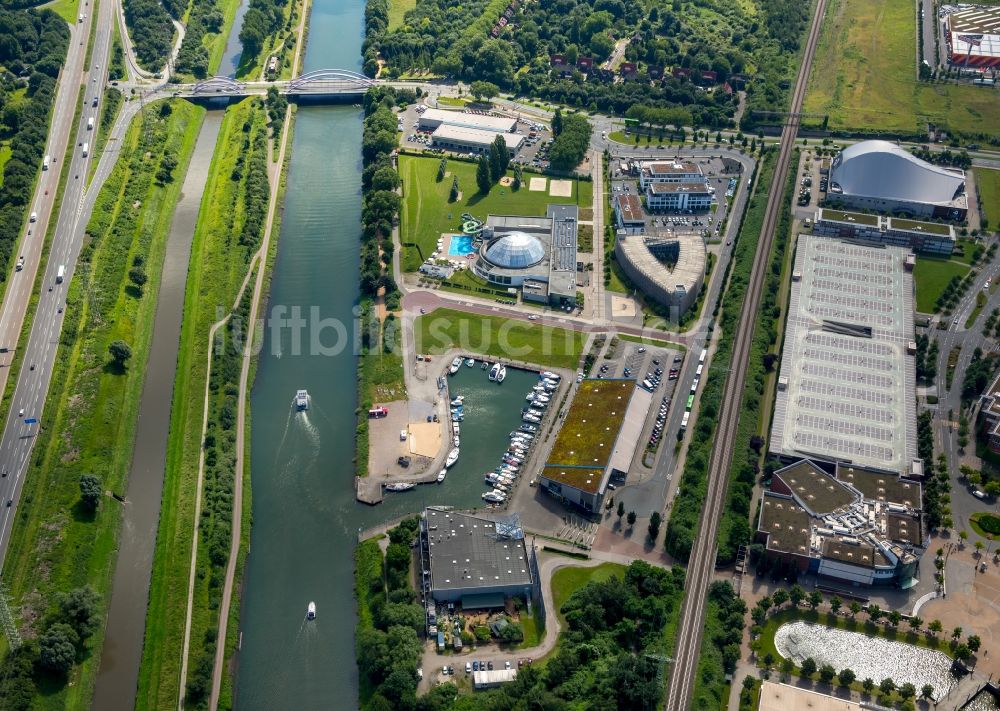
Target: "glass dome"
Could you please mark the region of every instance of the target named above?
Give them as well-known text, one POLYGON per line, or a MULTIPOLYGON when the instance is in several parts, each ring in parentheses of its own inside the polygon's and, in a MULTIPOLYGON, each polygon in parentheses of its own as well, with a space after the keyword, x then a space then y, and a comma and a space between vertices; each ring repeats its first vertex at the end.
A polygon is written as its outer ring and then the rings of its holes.
POLYGON ((520 231, 515 231, 503 235, 494 239, 486 248, 485 256, 488 261, 498 267, 510 269, 523 269, 537 264, 543 260, 546 250, 538 238, 520 231))

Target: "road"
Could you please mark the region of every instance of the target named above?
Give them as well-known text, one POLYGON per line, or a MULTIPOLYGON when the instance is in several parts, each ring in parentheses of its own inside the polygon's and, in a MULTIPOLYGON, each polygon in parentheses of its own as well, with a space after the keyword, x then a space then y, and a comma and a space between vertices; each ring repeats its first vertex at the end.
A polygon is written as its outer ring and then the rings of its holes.
MULTIPOLYGON (((31 421, 40 421, 61 332, 66 294, 80 248, 87 216, 99 188, 114 162, 108 156, 116 153, 118 140, 109 135, 108 146, 88 194, 84 188, 92 155, 84 156, 80 143, 90 143, 93 147, 99 129, 100 105, 92 106, 94 97, 101 98, 104 90, 110 46, 114 3, 100 3, 97 18, 85 20, 74 28, 69 54, 61 79, 51 130, 52 155, 62 159, 73 122, 80 83, 85 86, 84 96, 85 106, 73 132, 75 145, 69 164, 64 167, 68 175, 35 314, 20 373, 0 442, 0 497, 5 504, 0 517, 0 569, 5 557, 20 494, 39 425, 31 421), (91 66, 83 70, 90 22, 96 22, 91 66), (61 284, 55 282, 60 265, 65 265, 65 277, 61 284), (90 117, 95 117, 95 130, 88 130, 87 122, 90 117)), ((16 342, 30 297, 31 283, 26 272, 21 272, 8 289, 0 319, 0 329, 4 344, 16 342)), ((27 264, 29 251, 37 264, 41 252, 43 227, 39 226, 23 253, 27 264)), ((57 171, 49 170, 43 181, 55 180, 57 171)), ((53 181, 47 199, 53 200, 56 185, 53 181)))
MULTIPOLYGON (((785 185, 790 168, 790 160, 798 128, 798 120, 793 117, 783 129, 775 173, 769 190, 765 217, 746 296, 743 302, 733 350, 732 369, 726 381, 720 405, 719 424, 709 466, 707 494, 699 529, 688 565, 685 599, 681 610, 674 664, 667 695, 666 711, 685 711, 690 705, 700 652, 707 592, 713 577, 717 543, 717 529, 727 488, 728 471, 732 457, 751 345, 769 257, 784 197, 785 185)), ((819 0, 815 9, 791 101, 791 114, 800 112, 825 10, 826 0, 819 0)))

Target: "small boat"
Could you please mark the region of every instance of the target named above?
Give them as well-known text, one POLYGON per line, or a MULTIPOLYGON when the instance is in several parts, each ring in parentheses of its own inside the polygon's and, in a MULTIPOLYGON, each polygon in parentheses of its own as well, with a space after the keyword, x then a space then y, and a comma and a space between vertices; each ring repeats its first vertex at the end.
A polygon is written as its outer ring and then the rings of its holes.
POLYGON ((540 377, 558 381, 562 378, 559 374, 549 371, 543 371, 540 373, 540 377))
POLYGON ((464 406, 460 405, 459 406, 453 407, 450 410, 451 414, 454 415, 462 415, 464 406))
POLYGON ((447 468, 443 468, 439 473, 437 477, 437 483, 441 483, 445 480, 447 472, 447 468))
POLYGON ((496 381, 502 367, 499 362, 494 364, 490 370, 488 377, 490 381, 496 381))
POLYGON ((534 392, 547 392, 546 388, 543 384, 539 383, 532 388, 534 392))
POLYGON ((450 405, 454 407, 460 407, 463 405, 464 397, 462 396, 458 396, 450 401, 450 405))
POLYGON ((449 368, 449 374, 455 374, 458 370, 461 365, 462 361, 461 357, 457 357, 453 359, 453 360, 449 368))
POLYGON ((296 392, 295 403, 296 409, 299 411, 303 411, 308 410, 310 402, 309 396, 307 390, 301 389, 296 392))
POLYGON ((501 503, 505 501, 506 497, 503 493, 495 490, 483 493, 482 498, 486 501, 492 503, 501 503))
POLYGON ((490 364, 488 361, 484 360, 482 363, 481 368, 482 370, 486 370, 490 368, 490 364))
POLYGON ((415 484, 411 482, 397 482, 384 485, 387 491, 399 492, 408 491, 415 488, 415 484))
POLYGON ((445 467, 449 468, 454 465, 457 461, 459 457, 460 452, 458 448, 453 448, 448 454, 445 463, 445 467))
POLYGON ((475 364, 475 360, 471 358, 470 358, 465 361, 466 366, 472 368, 475 364))
POLYGON ((523 424, 518 427, 522 432, 531 433, 535 433, 538 431, 538 427, 534 425, 530 424, 523 424))
POLYGON ((522 421, 532 424, 536 424, 536 425, 540 422, 540 418, 536 416, 529 413, 522 414, 522 421))
POLYGON ((506 366, 501 366, 500 370, 496 378, 496 382, 501 383, 503 382, 506 376, 506 366))
POLYGON ((314 602, 310 601, 307 607, 307 614, 306 616, 307 620, 312 620, 316 619, 316 606, 314 602))
POLYGON ((458 436, 454 436, 453 439, 453 443, 455 448, 459 448, 460 446, 460 437, 458 436))

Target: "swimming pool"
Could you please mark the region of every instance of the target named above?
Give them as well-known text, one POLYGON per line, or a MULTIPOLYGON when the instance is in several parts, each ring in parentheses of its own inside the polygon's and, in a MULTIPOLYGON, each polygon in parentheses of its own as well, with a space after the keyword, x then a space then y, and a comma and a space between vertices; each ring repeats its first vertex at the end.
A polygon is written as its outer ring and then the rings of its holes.
POLYGON ((450 240, 448 250, 449 256, 465 256, 474 252, 473 241, 473 237, 466 235, 453 235, 450 240))

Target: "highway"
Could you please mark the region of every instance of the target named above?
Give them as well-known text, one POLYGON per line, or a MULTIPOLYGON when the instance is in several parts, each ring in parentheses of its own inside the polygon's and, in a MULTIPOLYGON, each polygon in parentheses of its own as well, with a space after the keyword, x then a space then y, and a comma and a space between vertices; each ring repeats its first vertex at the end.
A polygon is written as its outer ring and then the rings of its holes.
POLYGON ((827 1, 819 0, 815 9, 791 101, 791 115, 782 133, 777 164, 769 190, 764 221, 746 295, 742 305, 733 351, 730 374, 726 381, 720 407, 719 424, 709 466, 706 502, 687 570, 686 590, 677 637, 678 642, 667 694, 666 711, 686 711, 690 705, 700 653, 707 593, 713 577, 716 553, 718 524, 726 496, 728 476, 739 419, 750 350, 770 254, 780 213, 799 121, 796 115, 800 113, 827 1))
MULTIPOLYGON (((91 205, 116 156, 118 143, 112 135, 89 193, 84 189, 92 155, 83 156, 82 143, 89 143, 93 151, 100 120, 100 102, 105 86, 115 3, 100 3, 97 19, 91 17, 74 27, 67 61, 60 80, 50 133, 49 147, 52 157, 62 161, 68 140, 73 140, 72 157, 62 170, 69 171, 47 263, 44 267, 41 291, 10 408, 0 442, 0 502, 0 569, 4 560, 35 437, 41 420, 63 322, 66 291, 78 256, 89 210, 84 210, 85 205, 91 205), (83 68, 91 21, 96 23, 91 67, 83 68), (74 129, 73 122, 81 84, 85 86, 83 97, 84 105, 74 129), (57 284, 55 278, 61 265, 65 265, 65 279, 57 284), (94 130, 88 130, 88 120, 95 118, 94 130)), ((24 246, 25 270, 15 274, 9 285, 0 316, 0 337, 5 347, 12 348, 21 329, 40 255, 47 222, 43 223, 41 208, 38 223, 24 246), (34 266, 28 267, 29 257, 34 266)), ((44 171, 39 189, 49 191, 41 197, 50 212, 58 182, 58 170, 44 171)), ((9 366, 12 354, 7 353, 0 365, 9 366)), ((116 125, 120 135, 124 129, 116 125)))

